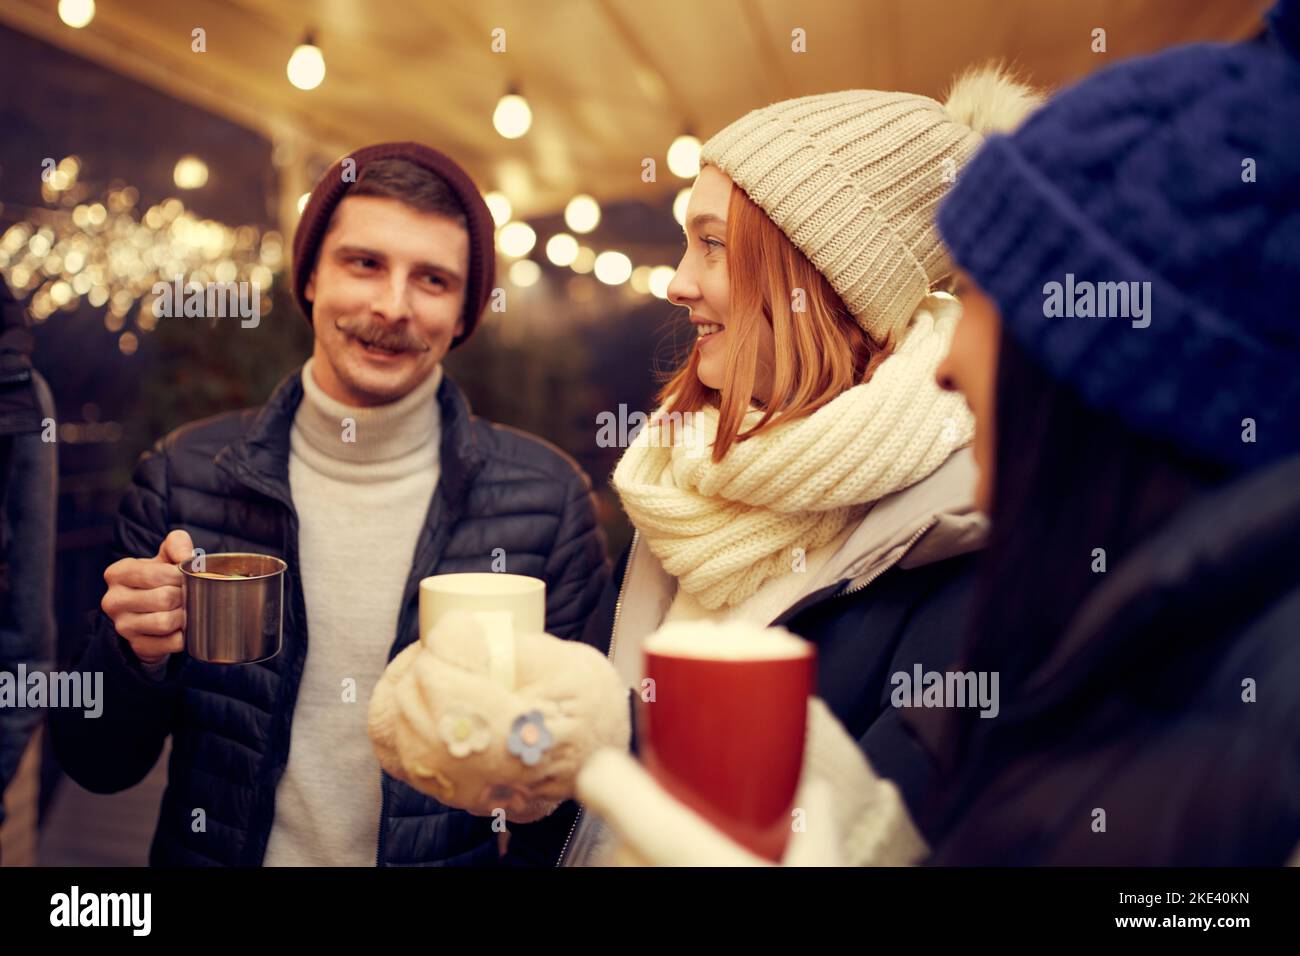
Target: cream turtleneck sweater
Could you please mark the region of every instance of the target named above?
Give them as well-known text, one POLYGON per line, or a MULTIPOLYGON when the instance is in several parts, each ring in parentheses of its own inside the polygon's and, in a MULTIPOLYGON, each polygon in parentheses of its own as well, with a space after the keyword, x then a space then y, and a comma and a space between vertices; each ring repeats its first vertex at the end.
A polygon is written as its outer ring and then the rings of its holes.
POLYGON ((293 717, 289 759, 276 793, 275 815, 263 865, 374 866, 381 809, 380 768, 367 734, 367 709, 371 693, 386 666, 415 549, 439 475, 440 416, 435 395, 442 376, 441 367, 403 398, 378 408, 353 408, 330 398, 316 382, 311 359, 302 370, 304 394, 290 432, 289 481, 299 521, 299 569, 307 613, 308 651, 293 717))

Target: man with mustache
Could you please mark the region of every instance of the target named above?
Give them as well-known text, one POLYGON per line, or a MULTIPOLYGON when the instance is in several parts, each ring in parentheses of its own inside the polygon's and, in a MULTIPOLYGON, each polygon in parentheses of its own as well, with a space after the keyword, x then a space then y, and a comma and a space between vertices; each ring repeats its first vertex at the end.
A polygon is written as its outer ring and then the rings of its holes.
POLYGON ((389 660, 418 637, 419 579, 438 573, 496 570, 535 576, 547 582, 547 631, 563 638, 578 637, 608 574, 587 478, 570 458, 538 439, 476 418, 442 368, 442 358, 470 335, 494 287, 493 221, 475 185, 449 157, 416 143, 369 146, 340 159, 315 185, 294 237, 294 292, 316 335, 312 357, 279 385, 263 408, 226 414, 178 428, 142 456, 120 510, 100 621, 77 667, 105 673, 103 717, 90 721, 71 711, 52 715, 55 751, 71 777, 94 792, 113 792, 138 783, 156 761, 166 736, 174 738, 168 781, 149 861, 156 865, 394 865, 551 864, 576 812, 571 803, 540 823, 508 827, 452 809, 382 774, 365 729, 369 696, 389 660), (285 559, 284 648, 270 660, 238 666, 203 663, 185 654, 182 576, 177 566, 199 548, 208 553, 252 550, 285 559))

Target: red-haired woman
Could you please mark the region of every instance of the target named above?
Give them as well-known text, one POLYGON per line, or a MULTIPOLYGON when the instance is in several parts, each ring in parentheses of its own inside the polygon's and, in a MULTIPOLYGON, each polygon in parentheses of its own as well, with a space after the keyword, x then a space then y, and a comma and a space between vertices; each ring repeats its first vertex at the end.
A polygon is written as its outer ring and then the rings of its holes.
MULTIPOLYGON (((1031 91, 994 69, 960 78, 945 103, 912 94, 851 91, 793 99, 751 112, 708 141, 684 220, 686 249, 668 291, 670 300, 688 310, 699 337, 689 357, 659 394, 658 426, 645 427, 619 462, 612 479, 636 532, 585 638, 608 653, 630 688, 641 683, 641 641, 663 623, 697 620, 781 625, 818 646, 818 695, 909 805, 924 798, 930 770, 890 702, 892 673, 944 668, 956 654, 967 614, 973 556, 985 537, 985 520, 973 505, 972 420, 961 399, 936 387, 934 378, 960 311, 956 300, 938 290, 954 269, 933 225, 935 208, 986 132, 1013 127, 1038 101, 1031 91)), ((591 860, 599 829, 580 821, 563 854, 566 864, 591 860)))

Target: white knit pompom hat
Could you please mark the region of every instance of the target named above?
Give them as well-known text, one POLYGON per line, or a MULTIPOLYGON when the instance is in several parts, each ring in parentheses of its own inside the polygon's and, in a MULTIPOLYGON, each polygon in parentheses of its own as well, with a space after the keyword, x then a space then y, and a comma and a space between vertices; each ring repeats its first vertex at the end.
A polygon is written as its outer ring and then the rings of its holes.
POLYGON ((944 105, 927 97, 907 93, 854 90, 791 99, 754 110, 713 136, 702 146, 701 161, 726 173, 771 219, 829 281, 860 324, 879 343, 898 335, 933 285, 954 269, 933 222, 936 209, 958 171, 980 146, 985 133, 1012 129, 1039 103, 1039 96, 995 65, 974 70, 957 79, 944 105))

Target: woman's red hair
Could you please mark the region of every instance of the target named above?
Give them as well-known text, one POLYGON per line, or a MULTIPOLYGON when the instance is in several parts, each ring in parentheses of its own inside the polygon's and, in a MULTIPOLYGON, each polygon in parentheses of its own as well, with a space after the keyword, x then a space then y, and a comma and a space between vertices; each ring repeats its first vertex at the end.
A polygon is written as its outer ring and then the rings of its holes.
POLYGON ((667 421, 680 421, 682 413, 694 413, 710 403, 719 409, 719 422, 711 459, 719 462, 732 446, 784 422, 809 415, 851 387, 868 380, 893 347, 891 342, 875 343, 858 323, 828 281, 750 198, 733 184, 728 206, 726 249, 730 303, 724 377, 721 392, 704 385, 698 378, 699 350, 693 347, 689 358, 664 385, 657 396, 667 421), (740 432, 760 369, 758 322, 768 322, 773 332, 772 393, 758 422, 746 432, 740 432))

